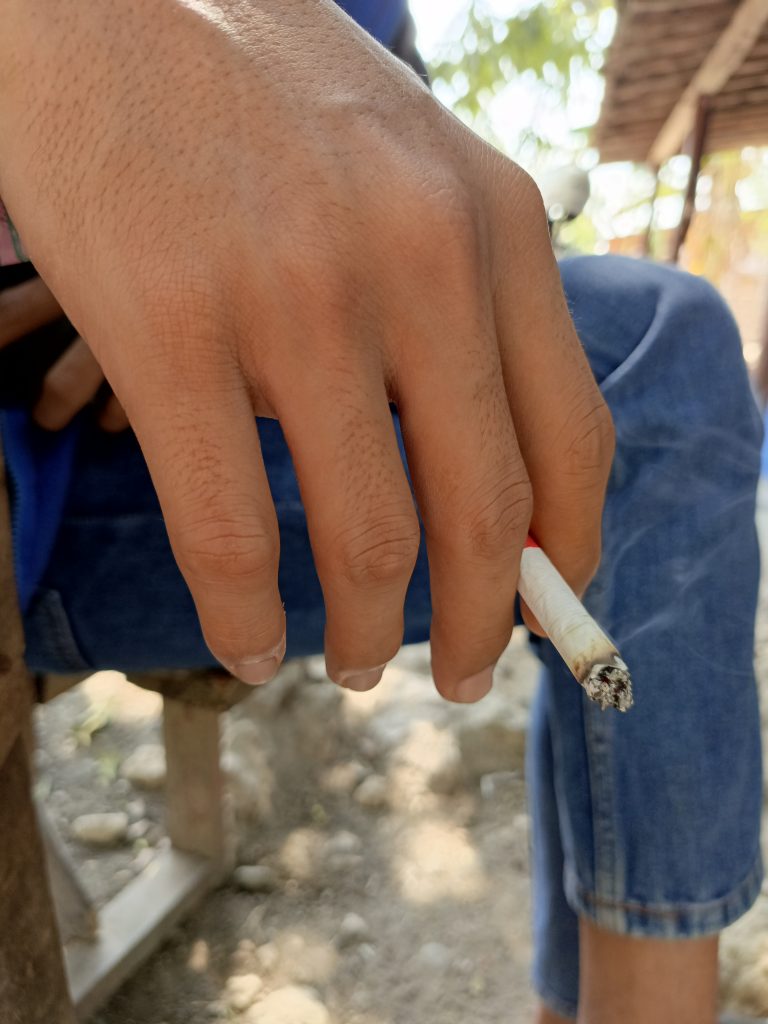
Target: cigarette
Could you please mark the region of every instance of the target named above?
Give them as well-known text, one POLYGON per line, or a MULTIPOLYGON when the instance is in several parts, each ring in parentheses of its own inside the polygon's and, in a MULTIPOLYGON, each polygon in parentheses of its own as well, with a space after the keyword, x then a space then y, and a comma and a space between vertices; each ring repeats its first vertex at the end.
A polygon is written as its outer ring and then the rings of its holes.
POLYGON ((546 632, 550 640, 588 696, 604 710, 610 706, 624 713, 633 705, 632 683, 629 671, 614 644, 590 615, 543 551, 530 537, 523 551, 518 588, 521 596, 546 632))

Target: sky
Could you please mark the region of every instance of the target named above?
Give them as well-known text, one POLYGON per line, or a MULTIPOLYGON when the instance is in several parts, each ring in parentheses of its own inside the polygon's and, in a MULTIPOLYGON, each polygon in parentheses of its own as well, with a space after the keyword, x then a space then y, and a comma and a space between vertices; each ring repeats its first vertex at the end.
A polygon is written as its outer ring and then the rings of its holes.
MULTIPOLYGON (((410 0, 410 6, 418 31, 418 43, 421 51, 426 58, 430 59, 437 49, 441 41, 450 34, 450 28, 457 18, 466 7, 465 0, 410 0)), ((499 6, 511 7, 511 4, 494 4, 494 7, 499 6)))

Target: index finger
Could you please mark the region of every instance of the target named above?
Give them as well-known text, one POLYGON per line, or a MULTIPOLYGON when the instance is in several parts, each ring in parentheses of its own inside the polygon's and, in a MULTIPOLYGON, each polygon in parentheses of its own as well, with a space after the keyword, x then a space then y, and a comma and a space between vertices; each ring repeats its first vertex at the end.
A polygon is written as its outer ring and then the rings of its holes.
POLYGON ((62 309, 53 295, 41 278, 36 277, 0 292, 0 349, 62 316, 62 309))

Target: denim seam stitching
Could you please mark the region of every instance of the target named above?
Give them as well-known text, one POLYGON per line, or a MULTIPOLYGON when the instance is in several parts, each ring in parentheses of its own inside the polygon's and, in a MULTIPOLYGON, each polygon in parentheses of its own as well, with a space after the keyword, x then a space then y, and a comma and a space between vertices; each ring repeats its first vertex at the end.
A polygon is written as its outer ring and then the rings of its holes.
POLYGON ((620 909, 619 891, 623 884, 624 873, 618 861, 616 832, 613 810, 613 794, 616 789, 611 754, 612 722, 606 712, 597 708, 582 694, 582 701, 592 808, 594 858, 593 873, 595 890, 610 890, 615 908, 620 909))
POLYGON ((598 911, 603 908, 608 909, 618 909, 635 915, 649 918, 672 919, 686 916, 703 920, 706 916, 718 911, 725 911, 724 918, 731 913, 738 914, 760 889, 763 873, 761 853, 758 851, 747 874, 725 895, 714 900, 673 904, 667 906, 662 904, 646 904, 631 900, 609 899, 591 891, 578 883, 574 883, 574 895, 583 907, 591 906, 598 911))

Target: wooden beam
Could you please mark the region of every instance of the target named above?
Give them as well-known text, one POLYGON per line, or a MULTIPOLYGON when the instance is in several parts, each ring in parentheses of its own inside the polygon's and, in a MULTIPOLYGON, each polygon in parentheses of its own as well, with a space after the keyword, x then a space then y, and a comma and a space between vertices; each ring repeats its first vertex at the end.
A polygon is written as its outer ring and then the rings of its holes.
POLYGON ((77 873, 77 869, 66 847, 48 817, 44 806, 38 801, 37 806, 38 822, 46 854, 46 865, 61 941, 65 943, 72 939, 92 940, 98 931, 98 916, 95 908, 77 873))
POLYGON ((707 134, 710 111, 710 101, 708 97, 702 96, 698 99, 692 139, 691 163, 681 219, 674 238, 671 259, 674 264, 678 261, 680 252, 688 232, 695 210, 695 203, 698 180, 707 139, 707 134))
POLYGON ((648 153, 648 161, 654 165, 661 165, 671 156, 678 152, 693 126, 699 97, 715 95, 738 69, 747 57, 757 41, 768 19, 768 0, 742 0, 732 19, 681 96, 656 138, 648 153))
MULTIPOLYGON (((65 950, 69 986, 79 1019, 83 1022, 118 989, 171 932, 184 915, 215 885, 219 877, 216 866, 202 858, 169 849, 161 854, 133 881, 102 909, 99 916, 99 931, 95 942, 71 941, 65 950)), ((48 1016, 44 1021, 58 1024, 62 1018, 48 1016)))

